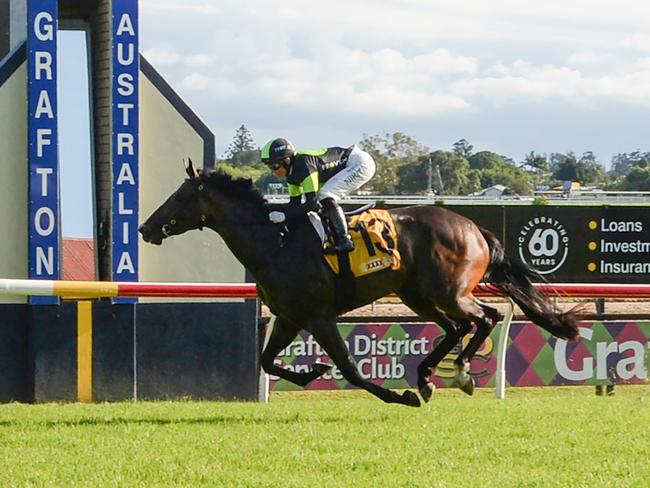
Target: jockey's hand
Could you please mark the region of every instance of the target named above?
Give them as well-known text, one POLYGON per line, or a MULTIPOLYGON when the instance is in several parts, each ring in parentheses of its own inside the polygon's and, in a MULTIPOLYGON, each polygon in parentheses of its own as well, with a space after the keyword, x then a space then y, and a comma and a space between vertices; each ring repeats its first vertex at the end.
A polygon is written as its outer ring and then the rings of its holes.
POLYGON ((273 211, 269 213, 269 220, 274 223, 280 223, 285 222, 286 218, 284 213, 279 211, 273 211))

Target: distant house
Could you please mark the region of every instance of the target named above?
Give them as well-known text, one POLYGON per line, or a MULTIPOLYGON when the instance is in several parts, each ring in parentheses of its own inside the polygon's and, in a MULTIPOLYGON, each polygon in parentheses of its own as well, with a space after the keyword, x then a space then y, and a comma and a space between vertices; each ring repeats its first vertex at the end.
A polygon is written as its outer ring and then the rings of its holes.
POLYGON ((562 182, 562 191, 566 196, 570 197, 580 192, 581 188, 580 182, 567 180, 562 182))
POLYGON ((507 188, 505 185, 496 184, 480 191, 473 195, 478 196, 489 198, 498 198, 502 197, 507 188))

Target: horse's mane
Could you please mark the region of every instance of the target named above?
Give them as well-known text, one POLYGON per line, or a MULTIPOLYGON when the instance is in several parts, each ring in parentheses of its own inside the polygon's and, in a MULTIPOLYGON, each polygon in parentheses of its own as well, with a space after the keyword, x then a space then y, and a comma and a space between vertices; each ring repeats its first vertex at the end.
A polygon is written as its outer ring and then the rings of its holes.
POLYGON ((219 168, 202 174, 202 178, 207 186, 227 195, 253 203, 262 206, 266 204, 266 200, 263 196, 257 189, 253 187, 252 180, 247 178, 242 178, 234 177, 219 168))

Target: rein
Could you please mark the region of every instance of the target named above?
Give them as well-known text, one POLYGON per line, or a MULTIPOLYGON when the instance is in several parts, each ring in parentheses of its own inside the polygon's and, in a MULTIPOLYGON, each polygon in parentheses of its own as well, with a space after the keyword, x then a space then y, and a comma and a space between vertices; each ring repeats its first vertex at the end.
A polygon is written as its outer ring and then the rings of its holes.
MULTIPOLYGON (((283 247, 285 238, 289 231, 286 223, 276 224, 269 221, 261 215, 260 215, 259 219, 251 220, 246 219, 242 221, 238 219, 229 219, 228 226, 247 227, 251 227, 281 226, 277 234, 279 237, 280 243, 280 247, 283 247)), ((170 237, 174 235, 174 227, 178 221, 172 216, 169 221, 165 223, 160 227, 162 234, 166 237, 170 237)), ((204 226, 207 225, 208 217, 206 214, 201 214, 200 219, 200 223, 197 228, 202 231, 204 226)), ((203 192, 205 188, 205 183, 202 181, 196 188, 198 192, 203 192)), ((211 202, 212 198, 209 198, 208 202, 208 206, 215 205, 211 202)), ((256 202, 249 202, 254 206, 256 202)), ((267 214, 266 209, 264 209, 264 213, 267 214)), ((260 214, 262 213, 262 209, 260 209, 260 214)))

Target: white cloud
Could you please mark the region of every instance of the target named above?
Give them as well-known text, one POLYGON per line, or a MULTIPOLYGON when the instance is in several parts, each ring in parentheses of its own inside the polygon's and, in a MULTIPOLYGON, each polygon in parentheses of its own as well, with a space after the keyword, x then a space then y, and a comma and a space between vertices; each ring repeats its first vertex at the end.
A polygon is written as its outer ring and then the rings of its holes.
POLYGON ((184 61, 188 66, 197 67, 203 66, 207 66, 213 63, 212 57, 207 54, 196 54, 185 57, 184 61))
POLYGON ((615 4, 609 0, 546 0, 542 2, 524 2, 520 0, 466 0, 454 2, 447 0, 407 0, 399 2, 379 2, 375 0, 332 0, 328 2, 310 3, 308 8, 304 8, 304 0, 286 0, 279 2, 257 2, 257 12, 266 19, 271 26, 292 22, 291 30, 307 29, 316 30, 322 29, 336 36, 342 32, 377 42, 408 38, 413 45, 429 40, 466 40, 559 42, 565 41, 593 43, 597 45, 617 40, 613 36, 620 26, 643 31, 650 16, 650 4, 636 0, 620 0, 615 4))
POLYGON ((188 89, 193 90, 204 90, 209 86, 210 82, 209 78, 197 73, 193 73, 185 77, 182 81, 182 86, 188 89))
POLYGON ((613 100, 626 103, 630 102, 650 107, 650 63, 645 60, 637 65, 636 69, 626 72, 593 76, 586 75, 576 69, 550 65, 538 66, 519 60, 508 67, 501 65, 493 71, 496 75, 456 81, 454 85, 458 94, 473 100, 482 99, 497 106, 514 105, 527 101, 537 103, 554 99, 563 101, 567 108, 574 106, 587 106, 596 107, 601 103, 613 100))
POLYGON ((637 65, 638 70, 643 71, 650 71, 650 57, 644 57, 646 58, 641 58, 637 60, 636 67, 637 65))
MULTIPOLYGON (((358 134, 378 132, 394 124, 439 133, 452 118, 461 126, 478 125, 476 115, 508 110, 535 121, 535 111, 552 110, 560 118, 570 118, 583 109, 595 113, 603 107, 616 107, 618 117, 625 121, 625 110, 647 111, 650 107, 649 59, 650 43, 650 3, 633 0, 547 0, 543 2, 523 2, 519 0, 404 0, 397 2, 373 0, 334 0, 305 4, 304 0, 199 1, 141 0, 141 46, 153 65, 165 65, 164 73, 203 113, 203 118, 236 129, 247 117, 275 127, 297 127, 307 133, 308 122, 323 127, 354 127, 358 134)), ((547 130, 542 133, 531 124, 532 137, 553 137, 547 130)), ((485 132, 503 130, 496 123, 484 123, 485 132)), ((620 127, 629 139, 633 129, 620 127)))
POLYGON ((620 43, 621 46, 626 48, 630 47, 642 51, 650 51, 650 34, 638 32, 630 36, 626 36, 620 43))
POLYGON ((163 49, 150 49, 143 52, 148 61, 155 65, 166 66, 177 64, 183 64, 192 68, 201 67, 205 67, 213 64, 213 59, 210 55, 202 53, 190 55, 185 55, 175 51, 163 49))
POLYGON ((141 9, 153 11, 157 10, 159 11, 177 13, 187 13, 204 15, 209 14, 221 14, 221 9, 212 1, 185 0, 181 1, 175 0, 139 0, 140 6, 141 9))
POLYGON ((599 55, 592 51, 578 51, 580 52, 575 52, 570 55, 567 60, 567 64, 571 66, 576 66, 593 64, 599 60, 599 55))
POLYGON ((156 49, 152 49, 144 50, 143 53, 146 59, 154 65, 169 65, 177 63, 181 60, 181 56, 179 53, 162 49, 156 49))
POLYGON ((441 87, 440 78, 462 75, 472 76, 477 70, 476 59, 460 56, 456 56, 446 50, 435 50, 429 53, 408 57, 393 49, 384 49, 368 52, 338 47, 316 59, 301 59, 288 57, 280 57, 268 63, 253 63, 248 68, 252 75, 248 81, 238 85, 223 71, 212 79, 220 79, 219 83, 211 81, 213 97, 217 100, 232 100, 233 95, 242 101, 257 97, 266 104, 293 110, 326 111, 337 105, 339 113, 349 116, 356 114, 363 116, 385 112, 399 115, 420 116, 467 108, 467 102, 457 95, 448 93, 441 87), (224 78, 230 82, 226 90, 224 78))

